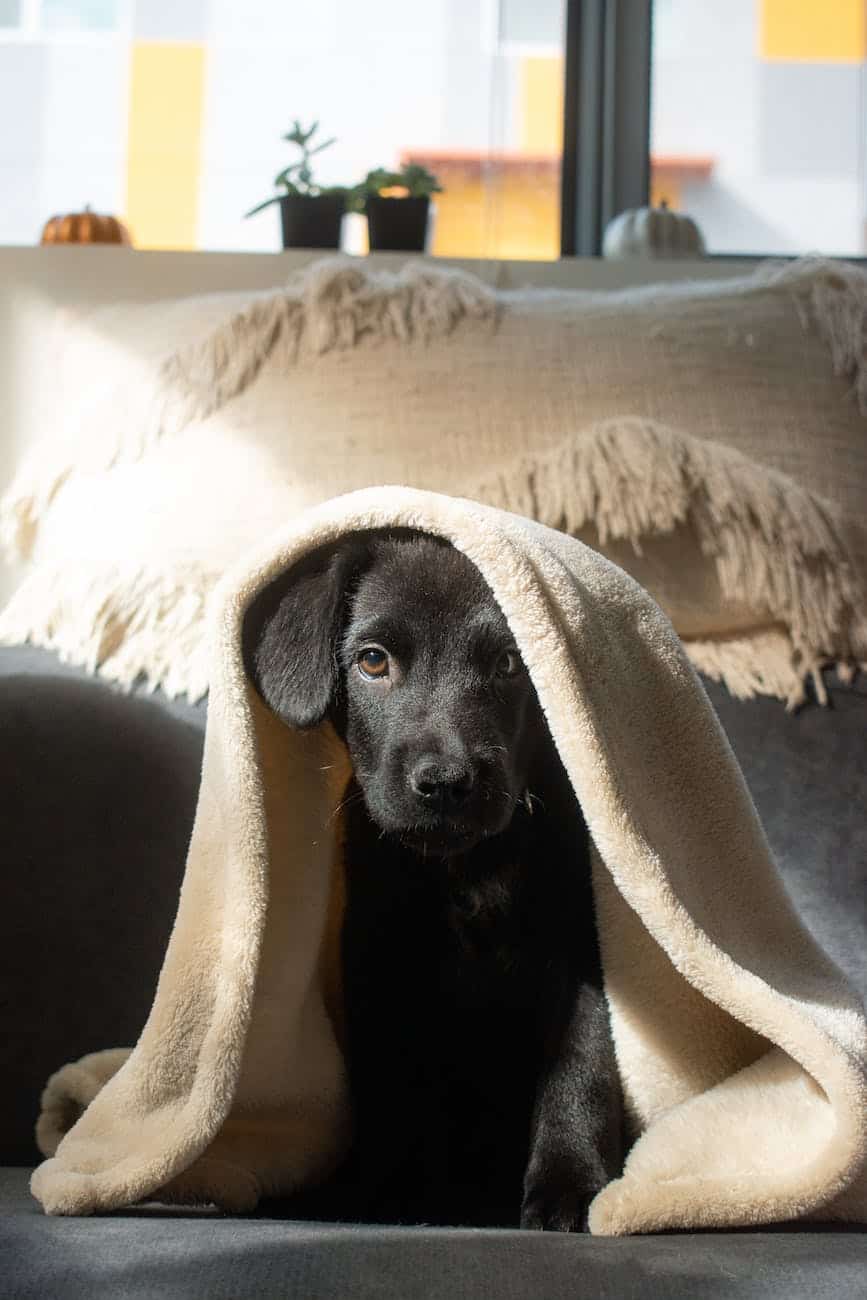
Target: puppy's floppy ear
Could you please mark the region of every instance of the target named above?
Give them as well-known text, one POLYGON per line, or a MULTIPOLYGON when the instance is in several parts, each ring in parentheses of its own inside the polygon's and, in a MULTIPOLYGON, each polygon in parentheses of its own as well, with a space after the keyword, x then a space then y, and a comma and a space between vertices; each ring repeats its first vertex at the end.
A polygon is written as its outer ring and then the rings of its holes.
POLYGON ((337 651, 350 585, 363 567, 368 549, 359 542, 350 541, 311 554, 260 592, 248 607, 243 626, 243 656, 246 673, 269 708, 292 727, 312 728, 324 719, 339 691, 337 651))

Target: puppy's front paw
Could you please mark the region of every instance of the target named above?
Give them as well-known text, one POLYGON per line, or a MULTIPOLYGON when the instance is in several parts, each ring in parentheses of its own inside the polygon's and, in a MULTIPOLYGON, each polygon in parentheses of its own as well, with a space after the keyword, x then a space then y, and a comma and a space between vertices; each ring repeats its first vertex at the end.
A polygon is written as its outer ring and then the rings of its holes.
POLYGON ((588 1232, 588 1207, 605 1179, 595 1177, 593 1172, 577 1162, 564 1158, 562 1154, 545 1157, 536 1153, 526 1172, 520 1226, 524 1229, 565 1232, 588 1232))
POLYGON ((562 1232, 588 1232, 588 1208, 594 1195, 571 1190, 560 1191, 541 1189, 525 1194, 521 1210, 520 1227, 527 1230, 562 1232))

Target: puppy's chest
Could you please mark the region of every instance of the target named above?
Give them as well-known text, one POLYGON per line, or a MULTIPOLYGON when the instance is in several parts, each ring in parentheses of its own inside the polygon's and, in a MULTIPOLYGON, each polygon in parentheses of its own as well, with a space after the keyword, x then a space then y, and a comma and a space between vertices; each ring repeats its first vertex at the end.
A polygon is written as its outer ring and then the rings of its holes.
POLYGON ((490 968, 505 977, 520 964, 527 945, 527 908, 521 885, 519 868, 505 865, 494 877, 470 884, 461 884, 446 888, 441 898, 440 945, 445 964, 459 971, 482 973, 490 968))
POLYGON ((466 1021, 473 1027, 473 1031, 484 1036, 486 1029, 496 1024, 498 1029, 508 1025, 515 1034, 526 1019, 532 1024, 544 989, 548 958, 540 951, 534 906, 523 887, 517 869, 506 868, 494 879, 448 891, 442 903, 438 935, 434 941, 436 977, 435 995, 444 1015, 454 1023, 466 1021))

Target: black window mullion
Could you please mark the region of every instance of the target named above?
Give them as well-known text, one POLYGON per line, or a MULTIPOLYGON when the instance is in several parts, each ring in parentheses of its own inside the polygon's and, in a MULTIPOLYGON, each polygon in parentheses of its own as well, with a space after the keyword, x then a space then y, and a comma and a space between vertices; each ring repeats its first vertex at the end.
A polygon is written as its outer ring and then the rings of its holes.
POLYGON ((560 249, 561 256, 574 256, 577 251, 577 216, 578 140, 580 65, 580 41, 579 37, 580 5, 576 0, 566 0, 564 47, 564 109, 561 175, 560 210, 561 220, 560 249))
POLYGON ((561 191, 561 256, 600 254, 605 224, 620 211, 646 203, 649 185, 651 25, 652 0, 566 0, 564 125, 561 191))

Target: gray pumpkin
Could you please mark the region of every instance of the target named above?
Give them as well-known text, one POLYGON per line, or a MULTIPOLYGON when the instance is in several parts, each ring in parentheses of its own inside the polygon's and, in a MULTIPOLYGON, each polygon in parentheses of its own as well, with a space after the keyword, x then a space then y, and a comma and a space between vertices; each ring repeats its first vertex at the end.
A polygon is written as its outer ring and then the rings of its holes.
POLYGON ((697 225, 689 216, 670 210, 664 199, 658 208, 646 207, 622 212, 607 225, 603 240, 603 254, 606 258, 617 259, 640 258, 651 259, 696 258, 705 255, 705 245, 703 237, 697 225))

